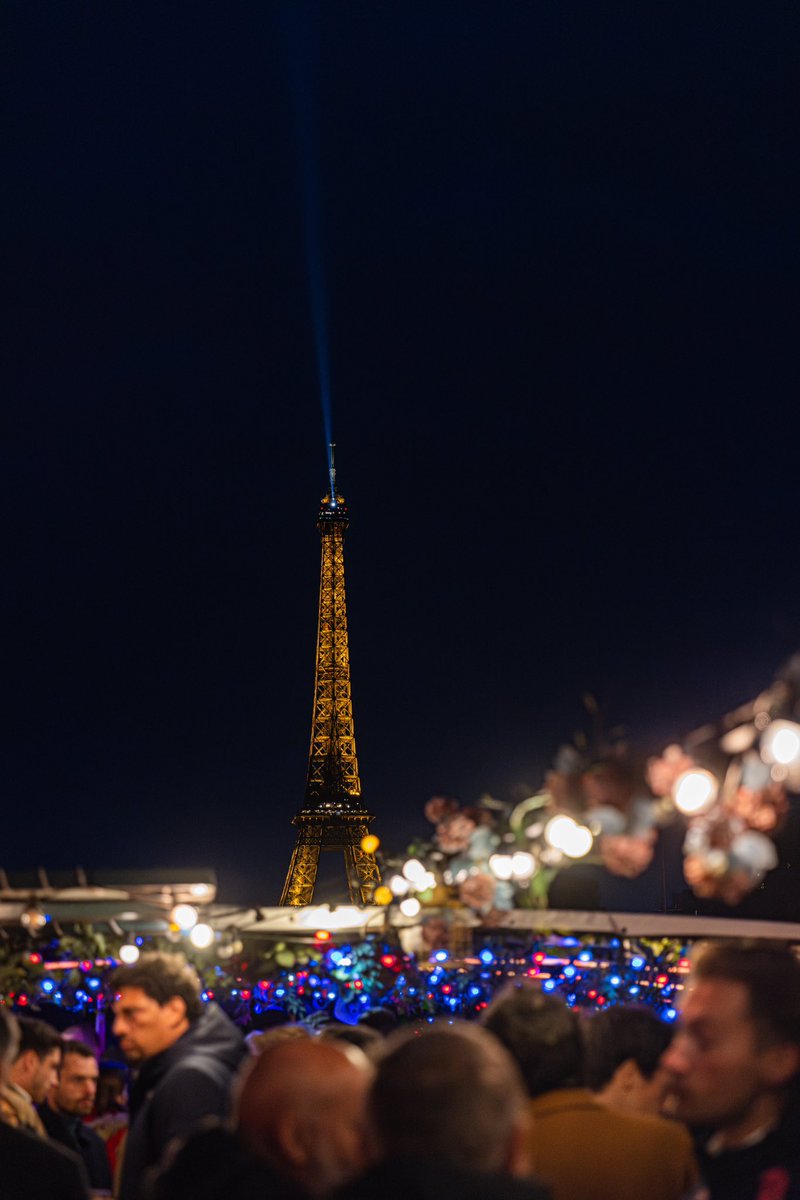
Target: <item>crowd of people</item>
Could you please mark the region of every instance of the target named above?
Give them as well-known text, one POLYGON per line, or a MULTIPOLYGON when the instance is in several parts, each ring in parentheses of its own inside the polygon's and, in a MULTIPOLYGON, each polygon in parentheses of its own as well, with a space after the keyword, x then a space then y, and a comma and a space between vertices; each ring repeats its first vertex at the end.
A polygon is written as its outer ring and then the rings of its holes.
POLYGON ((315 1035, 291 1024, 246 1039, 219 1007, 202 1002, 198 977, 179 955, 150 954, 116 971, 111 981, 114 1035, 132 1073, 129 1102, 125 1112, 125 1068, 113 1065, 106 1076, 106 1102, 97 1104, 101 1069, 95 1050, 79 1037, 62 1037, 43 1021, 0 1013, 0 1193, 5 1200, 86 1200, 88 1195, 128 1200, 389 1200, 396 1196, 474 1200, 800 1200, 800 961, 784 946, 727 941, 707 944, 695 955, 677 1027, 665 1025, 650 1009, 619 1006, 587 1015, 576 1012, 529 980, 505 988, 476 1022, 445 1021, 380 1033, 340 1029, 315 1035))

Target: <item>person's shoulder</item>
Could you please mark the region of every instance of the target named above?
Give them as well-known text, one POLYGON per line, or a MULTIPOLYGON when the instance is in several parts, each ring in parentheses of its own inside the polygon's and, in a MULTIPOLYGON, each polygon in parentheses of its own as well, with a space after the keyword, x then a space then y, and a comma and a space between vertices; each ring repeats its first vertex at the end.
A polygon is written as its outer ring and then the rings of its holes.
POLYGON ((655 1144, 662 1144, 673 1153, 684 1152, 691 1153, 693 1144, 691 1136, 686 1126, 680 1122, 666 1117, 641 1113, 618 1113, 625 1123, 629 1136, 655 1144))
MULTIPOLYGON (((3 1165, 3 1174, 6 1179, 12 1178, 14 1174, 29 1181, 38 1175, 45 1174, 53 1180, 73 1185, 69 1195, 85 1196, 83 1166, 77 1155, 60 1145, 46 1141, 29 1131, 10 1127, 0 1121, 0 1159, 3 1165)), ((54 1188, 53 1195, 60 1194, 54 1188)))

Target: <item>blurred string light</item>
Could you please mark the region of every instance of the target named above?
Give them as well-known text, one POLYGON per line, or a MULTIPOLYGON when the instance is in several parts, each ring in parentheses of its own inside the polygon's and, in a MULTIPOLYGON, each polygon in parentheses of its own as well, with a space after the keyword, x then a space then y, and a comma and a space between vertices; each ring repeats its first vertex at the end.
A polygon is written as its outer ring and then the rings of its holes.
POLYGON ((198 949, 207 949, 214 943, 215 937, 215 933, 213 929, 210 925, 203 923, 199 923, 194 925, 189 934, 189 940, 194 947, 198 949))
POLYGON ((557 850, 571 858, 580 858, 588 854, 591 849, 594 840, 591 831, 588 827, 581 825, 570 816, 565 814, 559 814, 548 821, 544 830, 544 839, 552 849, 557 850))
MULTIPOLYGON (((444 946, 430 950, 428 959, 405 952, 380 937, 369 935, 359 943, 331 944, 333 934, 305 949, 305 957, 291 968, 279 966, 273 949, 250 950, 247 962, 239 961, 229 967, 203 959, 203 1000, 220 1003, 242 1025, 249 1026, 266 1008, 279 1009, 295 1021, 322 1018, 352 1021, 374 1007, 389 1007, 402 1019, 478 1015, 508 981, 530 978, 575 1008, 599 1008, 635 997, 667 1020, 674 1020, 688 964, 682 943, 611 938, 544 936, 522 948, 517 937, 507 942, 499 934, 463 958, 444 946)), ((23 1009, 44 1001, 77 1012, 96 1013, 102 1002, 103 985, 115 959, 88 958, 44 962, 41 953, 24 953, 23 969, 28 975, 0 997, 0 1001, 23 1009)), ((114 957, 121 962, 123 946, 134 946, 126 941, 114 957)))
POLYGON ((198 920, 198 916, 197 909, 189 904, 182 903, 174 906, 169 913, 169 919, 171 924, 182 932, 187 932, 195 926, 198 920))
POLYGON ((140 951, 138 946, 131 943, 121 945, 119 952, 120 961, 127 965, 131 965, 140 959, 140 951))
POLYGON ((699 768, 692 768, 679 775, 674 785, 673 796, 676 808, 686 816, 696 816, 708 812, 715 803, 719 790, 718 781, 710 771, 699 768))
POLYGON ((790 766, 800 762, 800 725, 788 720, 774 720, 768 725, 761 738, 760 748, 761 756, 766 763, 784 766, 790 766))

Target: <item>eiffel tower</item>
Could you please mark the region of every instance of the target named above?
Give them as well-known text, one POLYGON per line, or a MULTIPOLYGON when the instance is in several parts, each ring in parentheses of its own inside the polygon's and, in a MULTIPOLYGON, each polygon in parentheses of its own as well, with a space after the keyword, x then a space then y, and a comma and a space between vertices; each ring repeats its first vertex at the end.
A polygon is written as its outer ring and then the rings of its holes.
POLYGON ((345 499, 336 491, 333 444, 330 448, 330 491, 323 496, 317 522, 322 546, 316 664, 310 752, 304 807, 292 820, 299 832, 279 904, 295 906, 307 905, 313 901, 320 851, 341 850, 343 854, 350 902, 358 905, 369 904, 381 877, 375 856, 360 846, 374 817, 362 804, 354 731, 351 694, 344 571, 344 535, 349 523, 345 499))

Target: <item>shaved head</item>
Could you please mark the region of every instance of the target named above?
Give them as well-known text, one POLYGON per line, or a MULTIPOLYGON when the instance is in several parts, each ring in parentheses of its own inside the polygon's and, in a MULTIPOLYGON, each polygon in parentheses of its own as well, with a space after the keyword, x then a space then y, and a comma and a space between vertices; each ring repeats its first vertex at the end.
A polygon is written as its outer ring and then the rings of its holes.
POLYGON ((373 1073, 364 1055, 354 1047, 307 1038, 293 1038, 271 1045, 248 1065, 238 1091, 234 1120, 240 1137, 254 1153, 270 1162, 277 1170, 297 1181, 314 1196, 324 1196, 358 1174, 365 1165, 365 1119, 366 1097, 373 1073))

